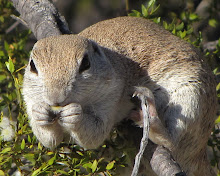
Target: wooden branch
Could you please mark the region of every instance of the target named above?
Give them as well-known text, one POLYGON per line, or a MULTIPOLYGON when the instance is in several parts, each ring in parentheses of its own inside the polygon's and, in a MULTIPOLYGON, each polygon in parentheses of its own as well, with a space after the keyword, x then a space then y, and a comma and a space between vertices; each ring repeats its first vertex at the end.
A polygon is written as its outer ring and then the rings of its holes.
POLYGON ((58 11, 54 6, 54 5, 47 0, 30 0, 32 1, 26 0, 12 0, 14 6, 20 14, 20 18, 25 22, 34 34, 37 39, 38 40, 46 37, 64 34, 69 34, 71 33, 65 20, 64 17, 61 16, 58 11))
POLYGON ((150 163, 152 168, 157 175, 162 176, 185 176, 187 175, 183 172, 178 164, 178 163, 175 162, 171 155, 169 150, 161 146, 158 146, 154 152, 154 153, 151 159, 150 163))
POLYGON ((21 22, 17 21, 11 25, 5 32, 7 34, 14 30, 20 23, 21 22))
POLYGON ((144 152, 148 143, 149 135, 149 125, 150 127, 149 121, 149 117, 150 115, 149 110, 149 106, 145 96, 141 94, 139 94, 138 97, 139 98, 141 102, 141 106, 143 114, 143 136, 140 143, 140 147, 139 151, 136 156, 135 159, 134 167, 132 172, 131 176, 137 176, 141 160, 144 152))

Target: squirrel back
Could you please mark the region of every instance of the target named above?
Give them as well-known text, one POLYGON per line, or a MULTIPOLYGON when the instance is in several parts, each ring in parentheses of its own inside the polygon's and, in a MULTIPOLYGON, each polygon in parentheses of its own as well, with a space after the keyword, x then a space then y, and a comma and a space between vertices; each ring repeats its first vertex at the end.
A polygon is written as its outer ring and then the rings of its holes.
MULTIPOLYGON (((109 49, 114 52, 120 53, 123 57, 130 59, 139 65, 139 69, 145 72, 146 81, 143 77, 135 83, 144 84, 153 92, 155 99, 157 112, 171 135, 176 147, 172 153, 177 161, 189 175, 210 175, 210 170, 206 157, 206 145, 216 118, 216 93, 215 89, 216 83, 213 75, 200 52, 190 44, 175 36, 153 22, 142 18, 128 17, 120 17, 114 19, 103 21, 93 25, 80 33, 78 35, 94 40, 101 46, 109 49), (201 163, 204 163, 204 169, 201 169, 201 163), (194 166, 192 168, 192 162, 194 166)), ((116 62, 114 57, 109 59, 114 63, 116 62)), ((118 70, 117 64, 113 64, 118 70)), ((131 74, 128 79, 133 76, 131 74)))

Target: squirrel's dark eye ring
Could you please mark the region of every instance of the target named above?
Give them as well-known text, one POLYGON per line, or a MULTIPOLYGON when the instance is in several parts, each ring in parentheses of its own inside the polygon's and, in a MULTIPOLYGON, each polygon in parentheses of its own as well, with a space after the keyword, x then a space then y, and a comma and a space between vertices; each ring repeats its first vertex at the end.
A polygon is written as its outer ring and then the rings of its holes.
POLYGON ((38 74, 38 72, 35 65, 33 60, 31 58, 30 65, 30 71, 33 73, 38 74))
POLYGON ((88 54, 85 54, 82 60, 81 64, 79 68, 79 73, 81 73, 87 70, 91 67, 88 54))

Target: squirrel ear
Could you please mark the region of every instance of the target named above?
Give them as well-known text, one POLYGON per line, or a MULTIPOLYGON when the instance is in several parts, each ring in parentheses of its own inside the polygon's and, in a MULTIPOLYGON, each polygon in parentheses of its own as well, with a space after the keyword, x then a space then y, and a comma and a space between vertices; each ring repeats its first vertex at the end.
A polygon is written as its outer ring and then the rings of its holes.
POLYGON ((100 49, 98 45, 98 44, 93 41, 92 40, 92 45, 94 52, 100 55, 101 55, 100 49))

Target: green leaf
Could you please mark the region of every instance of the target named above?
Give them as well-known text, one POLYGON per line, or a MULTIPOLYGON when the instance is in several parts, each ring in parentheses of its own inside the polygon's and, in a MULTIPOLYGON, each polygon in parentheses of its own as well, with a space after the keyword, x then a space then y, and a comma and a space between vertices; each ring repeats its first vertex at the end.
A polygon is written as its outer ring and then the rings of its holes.
POLYGON ((25 140, 23 139, 21 143, 21 149, 24 150, 25 146, 25 140))
POLYGON ((218 23, 216 19, 209 19, 209 22, 208 22, 210 26, 215 28, 216 27, 218 23))
POLYGON ((141 9, 142 7, 142 13, 145 18, 148 16, 148 10, 142 3, 141 9))
POLYGON ((129 13, 128 16, 141 17, 142 16, 140 12, 136 10, 132 10, 132 13, 129 13))
POLYGON ((186 31, 185 30, 183 31, 184 32, 180 31, 178 33, 181 39, 184 39, 186 35, 186 31))
POLYGON ((150 14, 152 15, 153 14, 160 8, 160 3, 156 8, 152 10, 150 14))
POLYGON ((49 156, 54 154, 55 153, 50 151, 46 153, 48 154, 47 155, 49 156))
POLYGON ((0 156, 0 166, 1 164, 1 163, 4 158, 5 157, 0 156))
POLYGON ((186 33, 189 35, 193 33, 193 27, 189 26, 188 27, 186 33))
POLYGON ((74 171, 79 172, 81 170, 79 169, 73 169, 74 171))
POLYGON ((87 170, 91 169, 92 165, 92 163, 90 162, 83 164, 83 167, 87 169, 87 170))
POLYGON ((48 162, 48 165, 53 165, 53 164, 56 159, 56 154, 55 156, 51 158, 48 162))
POLYGON ((218 67, 214 69, 213 72, 215 75, 219 75, 217 74, 220 73, 219 71, 218 73, 219 68, 218 67))
POLYGON ((5 55, 4 51, 0 51, 0 57, 2 56, 6 56, 5 55))
POLYGON ((94 160, 92 165, 91 168, 93 173, 96 171, 98 164, 97 160, 94 160))
POLYGON ((218 86, 217 84, 216 89, 217 91, 220 90, 220 83, 218 83, 218 86))
POLYGON ((159 18, 154 18, 153 21, 158 24, 160 23, 161 19, 161 17, 157 17, 159 18))
POLYGON ((2 16, 0 16, 0 20, 3 24, 4 20, 4 17, 2 16))
POLYGON ((163 21, 163 27, 167 30, 168 29, 168 25, 167 22, 163 21))
POLYGON ((182 21, 182 23, 176 26, 176 29, 177 31, 181 31, 184 27, 184 23, 182 21))
POLYGON ((6 51, 10 50, 9 49, 9 45, 6 40, 5 42, 4 40, 4 46, 6 51))
POLYGON ((42 146, 39 141, 38 145, 38 149, 41 150, 42 150, 42 146))
POLYGON ((216 124, 220 123, 220 115, 219 115, 215 122, 215 124, 216 124))
POLYGON ((43 163, 40 168, 41 168, 42 171, 46 171, 50 165, 46 164, 48 163, 43 163))
POLYGON ((0 171, 0 176, 5 176, 4 172, 1 170, 0 171))
POLYGON ((9 56, 8 62, 5 62, 7 68, 12 74, 15 70, 14 65, 12 60, 9 56))
POLYGON ((72 164, 77 165, 75 164, 80 163, 78 161, 80 160, 77 158, 73 158, 72 160, 72 164))
POLYGON ((31 138, 29 134, 28 137, 28 142, 31 143, 31 138))
POLYGON ((34 166, 36 162, 35 158, 35 155, 30 153, 29 154, 25 154, 24 156, 27 160, 31 161, 31 162, 34 166))
POLYGON ((111 170, 114 166, 115 162, 113 159, 113 161, 109 163, 106 167, 107 170, 111 170))
POLYGON ((105 158, 100 158, 98 161, 98 163, 102 162, 104 159, 105 158))
POLYGON ((60 173, 66 175, 70 175, 68 173, 62 170, 58 170, 55 172, 60 173))
POLYGON ((6 79, 8 77, 5 75, 0 75, 0 81, 2 81, 6 79))
POLYGON ((41 168, 40 168, 36 170, 32 173, 32 175, 30 176, 35 176, 39 174, 41 170, 41 168))
POLYGON ((172 29, 172 34, 174 34, 175 36, 176 32, 176 28, 174 27, 173 31, 172 29))
POLYGON ((193 21, 198 20, 198 15, 194 13, 190 13, 189 18, 189 20, 193 21))
POLYGON ((84 155, 82 152, 78 151, 75 152, 81 156, 85 156, 84 155))
POLYGON ((9 152, 10 150, 11 152, 11 147, 6 147, 8 148, 3 149, 0 153, 4 154, 9 152))
POLYGON ((156 1, 157 0, 150 0, 148 4, 148 8, 152 8, 154 5, 156 1))

